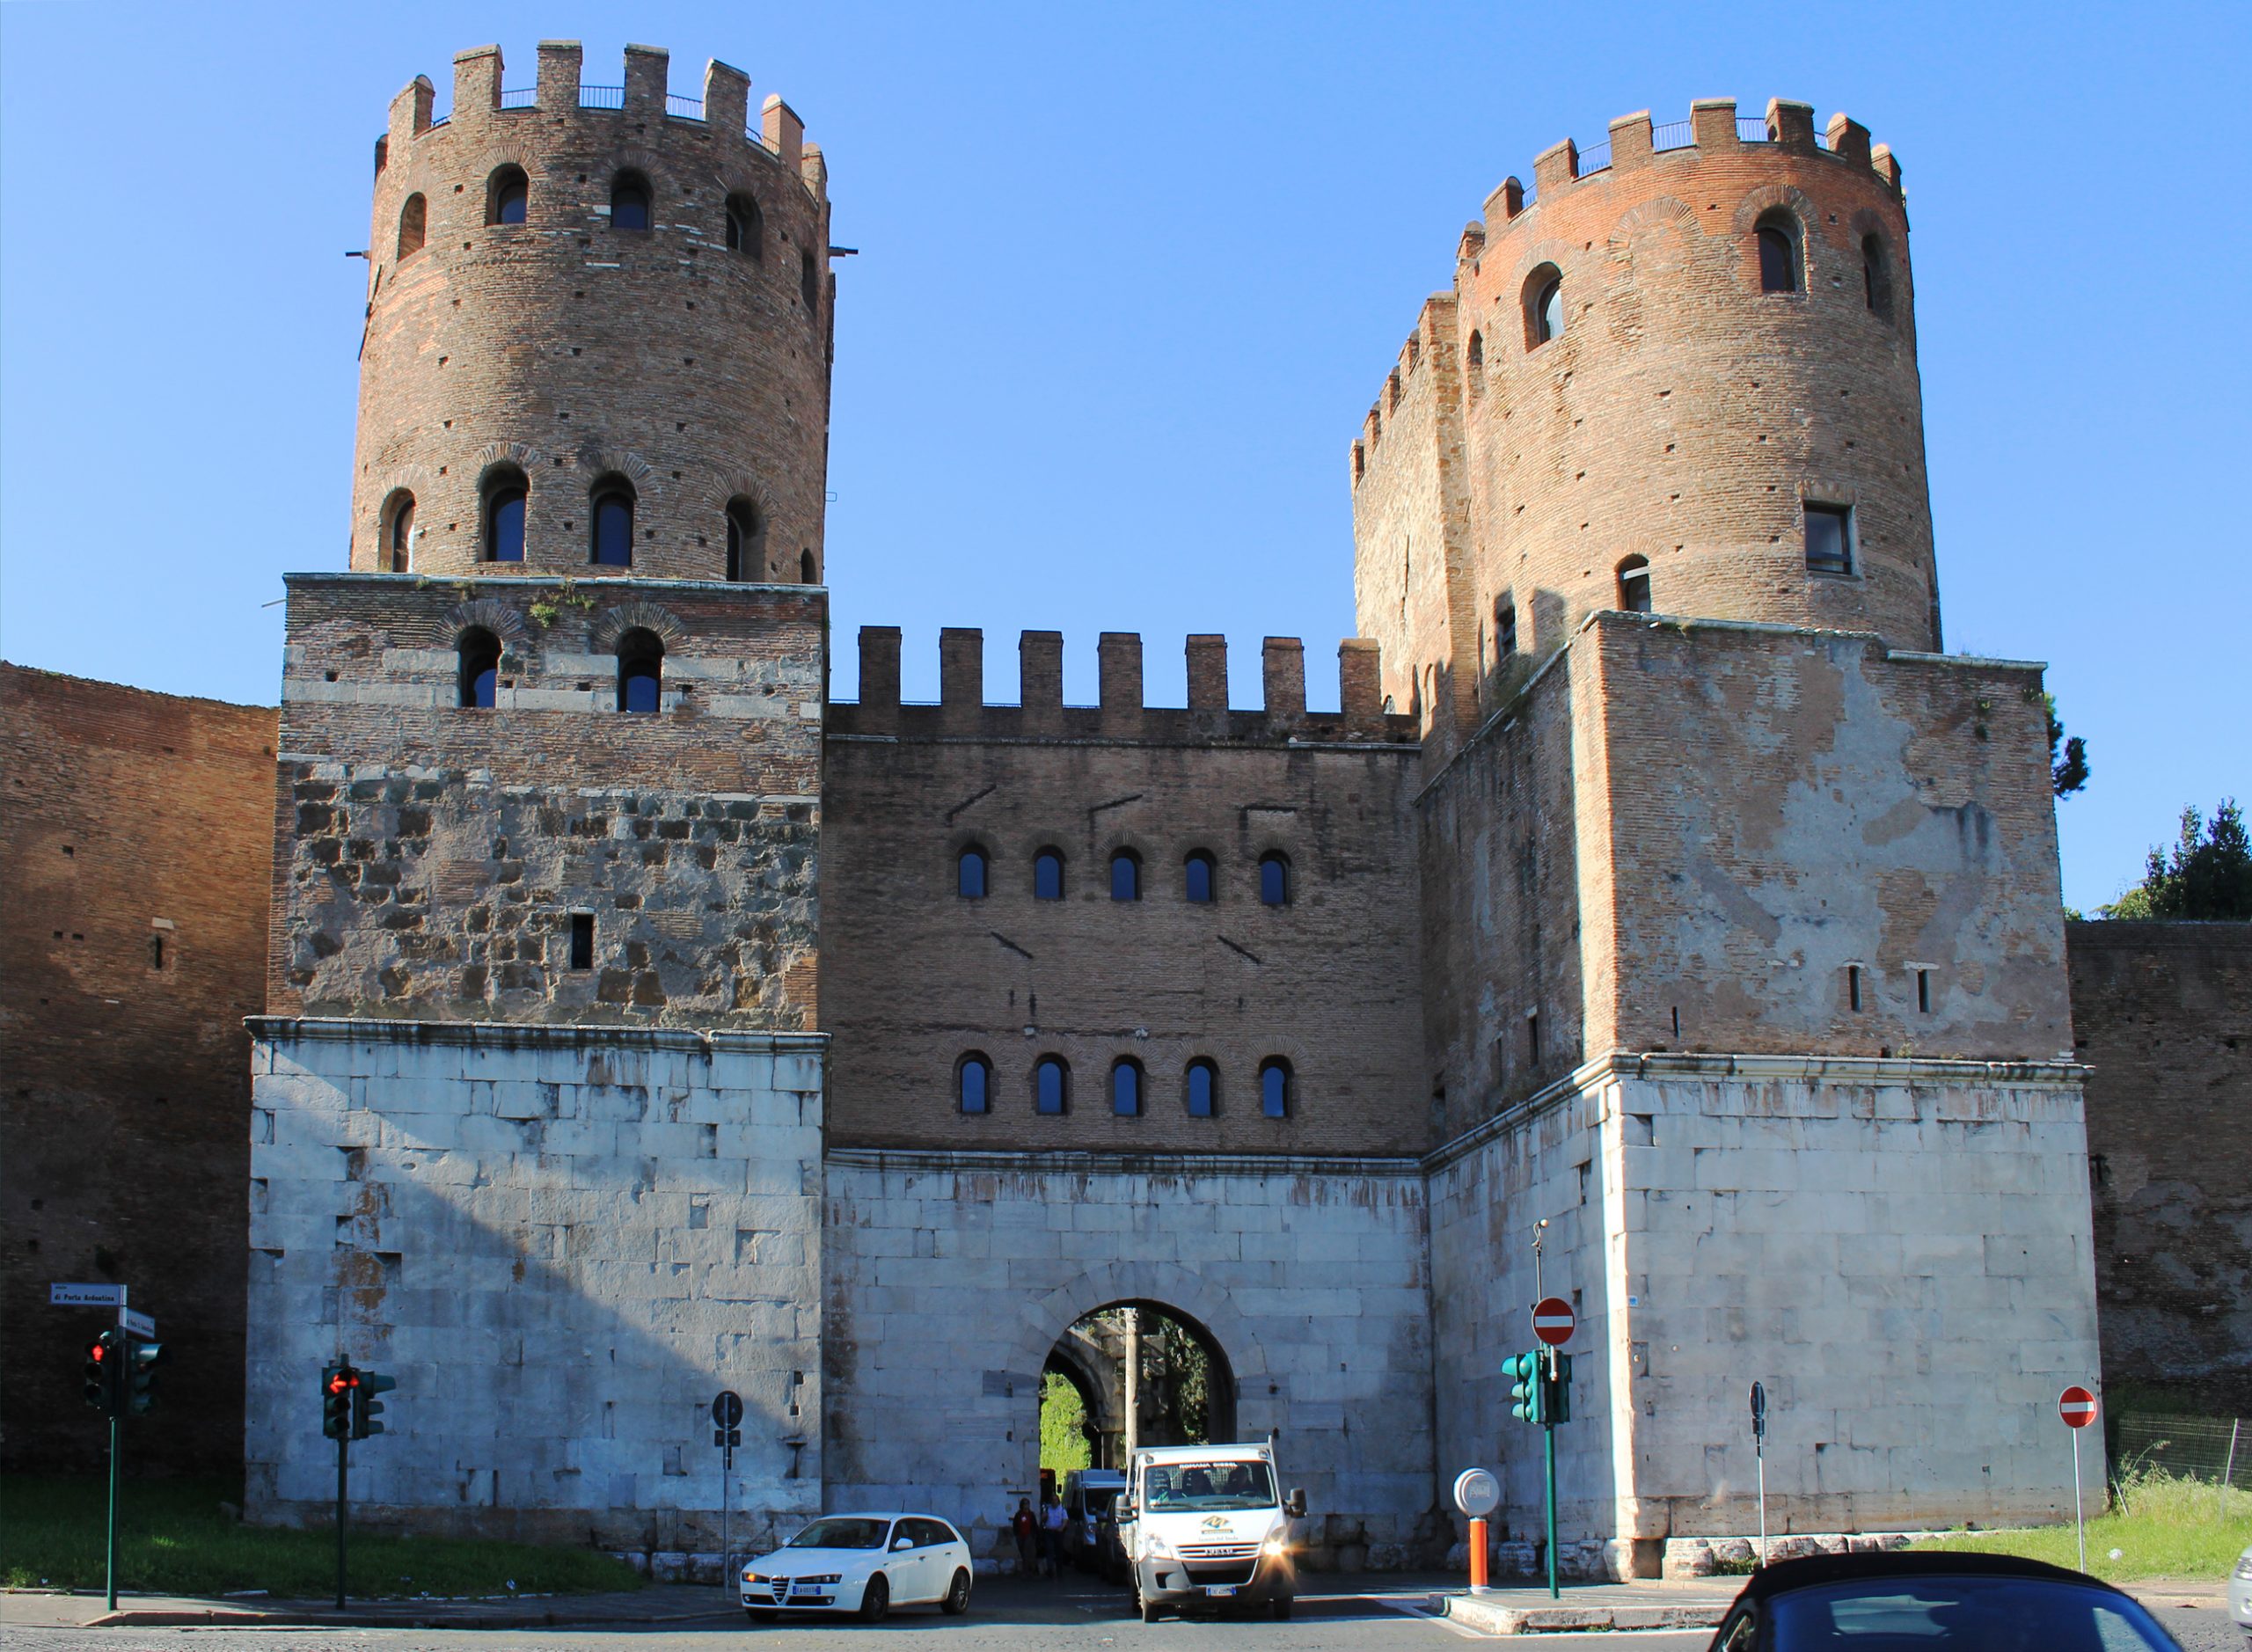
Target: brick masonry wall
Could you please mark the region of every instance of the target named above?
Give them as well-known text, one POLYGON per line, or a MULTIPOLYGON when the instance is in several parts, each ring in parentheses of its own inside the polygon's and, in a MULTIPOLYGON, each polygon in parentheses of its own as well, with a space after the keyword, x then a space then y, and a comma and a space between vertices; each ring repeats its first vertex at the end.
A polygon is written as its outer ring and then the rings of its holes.
MULTIPOLYGON (((1357 600, 1362 632, 1381 642, 1394 669, 1451 660, 1489 678, 1502 665, 1489 642, 1497 601, 1514 603, 1522 647, 1551 650, 1585 612, 1618 605, 1617 566, 1630 554, 1646 558, 1659 612, 1875 631, 1898 647, 1936 646, 1937 604, 1905 217, 1895 162, 1848 121, 1832 125, 1829 150, 1818 149, 1805 106, 1779 105, 1782 142, 1740 143, 1732 104, 1699 105, 1695 143, 1653 154, 1647 115, 1615 123, 1609 166, 1576 180, 1561 148, 1541 157, 1536 204, 1506 184, 1462 238, 1453 290, 1428 303, 1416 336, 1426 368, 1404 353, 1355 444, 1357 600), (1462 632, 1444 647, 1431 632, 1431 603, 1399 603, 1403 540, 1438 538, 1437 500, 1459 497, 1468 515, 1466 586, 1451 603, 1462 632), (1803 560, 1805 499, 1854 509, 1859 566, 1851 578, 1810 574, 1803 560), (1769 211, 1787 211, 1802 228, 1802 291, 1761 291, 1756 230, 1769 211), (1568 314, 1561 337, 1532 347, 1526 318, 1527 286, 1551 268, 1561 274, 1568 314), (1861 244, 1873 233, 1885 245, 1891 288, 1889 316, 1872 311, 1864 293, 1861 244), (1447 393, 1416 391, 1419 377, 1448 383, 1461 382, 1459 424, 1447 393)), ((1507 690, 1484 680, 1453 704, 1492 708, 1507 690)))
POLYGON ((333 1453, 318 1433, 318 1373, 338 1352, 396 1378, 381 1437, 355 1450, 355 1520, 369 1526, 651 1550, 717 1550, 723 1495, 707 1407, 722 1387, 739 1393, 746 1410, 729 1502, 739 1542, 776 1544, 821 1507, 821 1046, 819 1035, 260 1020, 251 1131, 250 1312, 257 1333, 248 1366, 246 1510, 258 1522, 313 1524, 333 1506, 333 1453))
POLYGON ((472 572, 480 558, 481 481, 493 465, 513 465, 528 479, 525 567, 567 573, 590 561, 589 489, 606 475, 624 476, 637 493, 633 568, 645 577, 724 578, 729 500, 755 500, 763 523, 764 570, 747 577, 797 581, 807 552, 821 577, 830 381, 829 212, 824 167, 785 106, 766 111, 767 143, 744 137, 746 79, 721 64, 707 69, 703 119, 667 113, 664 53, 631 48, 622 107, 581 108, 576 43, 544 46, 535 106, 495 108, 503 72, 497 49, 464 55, 457 67, 451 120, 431 125, 429 83, 413 84, 396 99, 374 187, 369 318, 363 343, 351 538, 354 569, 389 568, 388 515, 401 489, 416 501, 416 572, 472 572), (653 189, 649 229, 616 230, 610 218, 613 179, 631 169, 653 189), (488 180, 511 164, 530 179, 525 223, 487 223, 488 180), (755 198, 764 221, 758 257, 726 245, 725 205, 730 196, 755 198), (426 203, 425 244, 401 257, 399 218, 410 196, 426 203), (812 305, 802 292, 801 258, 815 259, 812 305))
POLYGON ((83 1343, 111 1320, 106 1312, 47 1306, 50 1281, 123 1282, 157 1321, 168 1354, 159 1383, 163 1425, 129 1424, 132 1472, 225 1473, 239 1463, 249 1045, 241 1020, 261 1006, 274 711, 166 696, 0 664, 0 1027, 7 1078, 0 1090, 0 1463, 11 1471, 95 1470, 106 1458, 105 1428, 79 1396, 83 1343))
POLYGON ((2088 1065, 2087 1111, 2105 1376, 2111 1384, 2156 1392, 2221 1414, 2252 1415, 2252 924, 2097 922, 2067 925, 2078 1056, 2088 1065))
POLYGON ((825 598, 815 588, 517 579, 438 583, 391 575, 292 576, 283 698, 270 998, 276 1013, 810 1028, 817 1013, 815 900, 825 598), (632 627, 664 639, 664 698, 655 715, 616 712, 618 638, 632 627), (458 706, 457 639, 471 625, 490 629, 505 645, 494 708, 458 706), (574 911, 594 916, 593 968, 570 969, 568 930, 574 911))
MULTIPOLYGON (((1419 1085, 1415 857, 1408 800, 1417 769, 1413 745, 1292 746, 1273 734, 1213 740, 947 737, 936 732, 834 739, 828 752, 823 1025, 835 1033, 831 1137, 837 1144, 1105 1151, 1396 1152, 1419 1147, 1428 1129, 1419 1085), (1072 1091, 1066 1116, 1035 1116, 1030 1090, 1035 1061, 1053 1053, 1070 1063, 1072 1091), (954 1100, 955 1064, 970 1051, 987 1056, 995 1070, 991 1111, 965 1115, 954 1100), (1294 1116, 1261 1116, 1257 1071, 1276 1055, 1295 1070, 1294 1116), (1217 1117, 1186 1115, 1184 1071, 1199 1056, 1216 1062, 1222 1081, 1217 1117), (1142 1116, 1115 1117, 1108 1088, 1113 1062, 1138 1060, 1147 1077, 1142 1116), (1260 903, 1257 862, 1270 849, 1290 856, 1294 898, 1280 909, 1260 903), (1217 903, 1194 906, 1183 897, 1183 859, 1200 847, 1216 857, 1217 903), (1065 899, 1033 899, 1033 856, 1050 844, 1066 855, 1065 899), (991 892, 981 901, 957 895, 957 856, 972 844, 989 853, 991 892), (1141 857, 1144 898, 1126 903, 1110 898, 1109 858, 1121 848, 1141 857)), ((865 723, 866 708, 838 707, 840 727, 865 723)))
POLYGON ((1641 620, 1622 615, 1597 618, 1573 643, 1574 664, 1598 680, 1607 843, 1581 865, 1601 861, 1612 887, 1608 909, 1586 901, 1589 1047, 2054 1060, 2072 1047, 2054 819, 2039 669, 2007 662, 1890 654, 1868 638, 1641 620), (1849 967, 1859 965, 1862 1007, 1851 1007, 1849 967))

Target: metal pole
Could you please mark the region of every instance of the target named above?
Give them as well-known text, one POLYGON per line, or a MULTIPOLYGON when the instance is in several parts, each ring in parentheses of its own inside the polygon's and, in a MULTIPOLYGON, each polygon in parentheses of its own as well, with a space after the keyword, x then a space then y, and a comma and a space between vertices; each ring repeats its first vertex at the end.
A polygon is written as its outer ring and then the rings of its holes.
POLYGON ((723 1448, 722 1514, 722 1587, 731 1587, 734 1583, 729 1527, 732 1472, 732 1444, 723 1448))
POLYGON ((340 1613, 346 1610, 347 1585, 347 1558, 346 1538, 347 1453, 348 1443, 345 1435, 340 1435, 337 1443, 337 1478, 336 1517, 337 1563, 336 1609, 340 1613))
MULTIPOLYGON (((114 1612, 118 1606, 118 1508, 121 1481, 121 1418, 113 1408, 110 1419, 109 1494, 106 1539, 106 1610, 114 1612)), ((110 1383, 113 1404, 116 1403, 117 1394, 115 1380, 120 1372, 105 1372, 105 1380, 110 1383)))
POLYGON ((2233 1469, 2241 1419, 2232 1419, 2232 1429, 2230 1444, 2221 1480, 2219 1517, 2225 1521, 2226 1497, 2233 1476, 2233 1469))
POLYGON ((1544 1442, 1546 1484, 1546 1539, 1548 1586, 1552 1598, 1560 1598, 1557 1524, 1557 1485, 1554 1422, 1544 1420, 1544 1442))
POLYGON ((1768 1562, 1768 1541, 1765 1500, 1764 1442, 1755 1442, 1755 1452, 1758 1466, 1758 1487, 1759 1542, 1759 1564, 1763 1568, 1768 1562))
POLYGON ((2082 1429, 2071 1429, 2074 1474, 2075 1520, 2079 1548, 2079 1569, 2085 1573, 2087 1566, 2084 1522, 2082 1514, 2080 1456, 2077 1443, 2082 1429))

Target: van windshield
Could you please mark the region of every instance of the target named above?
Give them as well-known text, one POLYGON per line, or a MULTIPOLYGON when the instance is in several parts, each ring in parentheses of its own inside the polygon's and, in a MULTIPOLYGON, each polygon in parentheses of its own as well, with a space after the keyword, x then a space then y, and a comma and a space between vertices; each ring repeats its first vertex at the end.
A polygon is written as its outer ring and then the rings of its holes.
POLYGON ((1262 1461, 1217 1460, 1152 1466, 1144 1470, 1145 1506, 1154 1513, 1253 1509, 1273 1506, 1276 1502, 1270 1468, 1262 1461))

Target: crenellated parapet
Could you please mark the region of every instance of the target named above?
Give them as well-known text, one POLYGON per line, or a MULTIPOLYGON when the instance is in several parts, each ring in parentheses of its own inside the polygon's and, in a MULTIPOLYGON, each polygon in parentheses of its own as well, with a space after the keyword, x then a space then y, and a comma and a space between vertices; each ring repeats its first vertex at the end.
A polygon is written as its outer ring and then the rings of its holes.
POLYGON ((589 84, 577 41, 542 41, 533 84, 511 87, 500 48, 481 46, 456 58, 450 114, 438 118, 434 84, 420 76, 396 97, 377 148, 352 527, 354 569, 457 574, 499 559, 530 574, 613 565, 620 546, 596 545, 603 500, 621 496, 630 508, 630 565, 634 576, 821 583, 832 301, 827 166, 795 112, 776 95, 754 109, 749 76, 716 59, 706 64, 699 99, 669 95, 666 52, 628 46, 617 84, 589 84))
POLYGON ((1937 647, 1939 623, 1904 196, 1897 159, 1843 113, 1817 128, 1812 106, 1776 99, 1755 119, 1715 99, 1667 124, 1641 111, 1613 121, 1603 144, 1555 143, 1535 158, 1531 186, 1509 177, 1458 237, 1452 285, 1428 301, 1349 447, 1359 629, 1384 645, 1389 690, 1425 708, 1441 739, 1472 727, 1513 693, 1524 662, 1551 651, 1586 614, 1612 608, 1880 633, 1896 647, 1937 647))
POLYGON ((1211 746, 1241 744, 1419 746, 1417 719, 1391 710, 1383 697, 1378 647, 1367 639, 1346 639, 1338 645, 1340 709, 1333 713, 1307 710, 1304 646, 1297 638, 1267 637, 1261 649, 1262 705, 1239 709, 1229 705, 1226 638, 1193 634, 1186 640, 1188 706, 1149 707, 1144 692, 1142 639, 1138 633, 1105 632, 1099 638, 1099 703, 1091 706, 1066 705, 1063 692, 1063 638, 1057 632, 1026 631, 1019 645, 1019 698, 1013 703, 987 701, 983 631, 948 627, 940 632, 940 700, 935 704, 903 703, 900 691, 902 633, 898 627, 868 626, 859 632, 859 700, 830 705, 829 732, 833 736, 1094 742, 1211 746))

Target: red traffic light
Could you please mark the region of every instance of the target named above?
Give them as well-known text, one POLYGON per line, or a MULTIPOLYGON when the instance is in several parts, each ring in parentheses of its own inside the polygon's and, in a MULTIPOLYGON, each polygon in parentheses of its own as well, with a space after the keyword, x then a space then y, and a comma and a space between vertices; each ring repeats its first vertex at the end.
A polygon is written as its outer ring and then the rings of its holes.
POLYGON ((99 1364, 105 1359, 107 1350, 106 1339, 98 1338, 88 1344, 86 1356, 89 1361, 99 1364))

